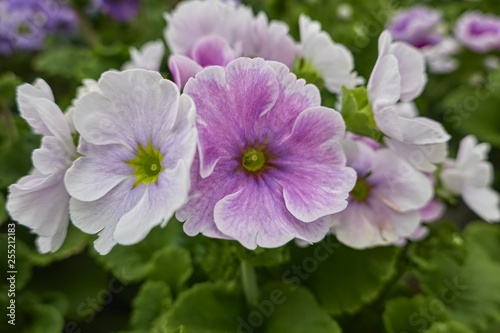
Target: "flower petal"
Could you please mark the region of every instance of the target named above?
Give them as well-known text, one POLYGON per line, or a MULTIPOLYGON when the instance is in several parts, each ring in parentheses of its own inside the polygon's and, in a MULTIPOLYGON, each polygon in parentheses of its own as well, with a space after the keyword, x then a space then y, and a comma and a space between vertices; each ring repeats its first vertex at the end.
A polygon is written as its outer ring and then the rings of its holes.
POLYGON ((396 211, 403 212, 420 209, 430 201, 433 195, 433 187, 429 179, 423 174, 415 170, 410 164, 398 157, 388 149, 382 149, 375 152, 373 160, 372 173, 369 179, 374 186, 372 190, 374 196, 396 211))
POLYGON ((107 145, 103 146, 95 146, 89 151, 90 155, 78 158, 68 170, 65 177, 65 183, 69 193, 78 200, 85 201, 93 201, 102 197, 116 186, 128 178, 133 178, 133 169, 125 162, 134 159, 134 154, 123 147, 118 145, 107 145))
POLYGON ((495 191, 487 187, 480 187, 466 186, 463 191, 462 196, 467 206, 483 219, 489 222, 496 222, 500 221, 500 195, 495 191))
POLYGON ((226 66, 228 63, 236 58, 236 56, 234 52, 225 39, 219 36, 212 35, 204 37, 197 41, 191 53, 192 59, 201 66, 205 67, 213 65, 226 66))
POLYGON ((390 53, 397 58, 399 72, 401 79, 401 94, 400 99, 405 102, 413 100, 421 94, 427 82, 427 77, 424 57, 421 52, 420 52, 412 46, 401 42, 394 42, 390 47, 390 53))
POLYGON ((195 77, 195 75, 203 69, 200 65, 193 60, 183 55, 174 54, 169 57, 168 64, 169 69, 172 74, 173 80, 177 85, 181 90, 190 78, 195 77))
POLYGON ((401 89, 401 79, 398 67, 398 63, 397 58, 391 55, 387 55, 378 59, 372 72, 367 86, 369 97, 376 117, 378 112, 386 107, 394 105, 400 99, 401 89))

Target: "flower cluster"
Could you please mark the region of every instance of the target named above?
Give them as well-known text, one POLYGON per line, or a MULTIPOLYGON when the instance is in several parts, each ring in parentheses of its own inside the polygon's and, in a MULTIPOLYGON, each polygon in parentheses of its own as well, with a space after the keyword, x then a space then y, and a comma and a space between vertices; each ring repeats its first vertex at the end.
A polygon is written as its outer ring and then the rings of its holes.
POLYGON ((346 46, 335 42, 315 21, 304 15, 299 17, 300 42, 293 41, 284 22, 270 21, 264 13, 253 14, 250 8, 234 2, 214 0, 183 1, 173 12, 166 14, 165 40, 170 50, 168 65, 174 82, 164 79, 159 72, 164 54, 163 41, 146 43, 140 50, 131 49, 131 60, 123 65, 123 71, 106 71, 98 81, 87 80, 66 115, 56 105, 49 87, 41 80, 18 87, 18 103, 21 114, 38 134, 43 135, 42 146, 33 153, 34 171, 10 187, 7 208, 13 218, 37 233, 40 252, 56 251, 62 243, 69 221, 86 233, 99 235, 94 247, 104 255, 116 244, 128 245, 140 242, 154 226, 163 226, 174 216, 182 222, 186 234, 236 240, 249 249, 278 247, 294 239, 306 243, 318 242, 331 232, 340 242, 355 248, 400 244, 423 237, 426 232, 425 223, 441 218, 446 203, 460 194, 468 206, 487 222, 500 221, 499 195, 491 189, 493 170, 486 158, 489 147, 470 136, 463 139, 456 160, 448 156, 449 135, 440 123, 420 115, 414 102, 427 84, 426 64, 438 71, 450 70, 456 64, 439 51, 447 39, 439 30, 440 14, 420 7, 399 15, 379 37, 377 58, 367 82, 356 73, 352 55, 346 46), (322 106, 321 90, 337 99, 338 110, 322 106))
POLYGON ((73 31, 76 27, 78 23, 78 17, 71 7, 65 4, 60 3, 56 0, 6 0, 0 2, 0 54, 10 54, 17 50, 38 50, 42 48, 46 35, 61 32, 67 33, 73 31))

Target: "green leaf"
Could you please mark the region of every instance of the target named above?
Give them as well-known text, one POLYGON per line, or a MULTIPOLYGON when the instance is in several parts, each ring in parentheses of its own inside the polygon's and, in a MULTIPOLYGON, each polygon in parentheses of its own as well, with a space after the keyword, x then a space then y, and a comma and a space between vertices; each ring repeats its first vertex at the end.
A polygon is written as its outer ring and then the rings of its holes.
POLYGON ((31 328, 26 331, 32 333, 62 332, 64 325, 64 319, 60 312, 55 308, 48 305, 38 304, 33 308, 32 318, 33 322, 31 328))
POLYGON ((280 265, 285 263, 290 260, 290 255, 288 247, 281 247, 268 249, 258 247, 254 250, 249 250, 238 244, 234 244, 236 248, 237 253, 240 260, 244 260, 249 262, 252 266, 259 267, 271 267, 280 265))
POLYGON ((16 91, 16 87, 21 84, 21 80, 12 72, 7 72, 0 76, 0 107, 7 107, 13 105, 15 102, 16 91))
POLYGON ((392 299, 387 302, 383 316, 384 323, 387 333, 420 333, 431 326, 434 322, 445 322, 449 320, 449 316, 444 305, 439 299, 422 295, 418 295, 410 299, 402 297, 392 299))
POLYGON ((102 58, 100 58, 92 52, 92 50, 87 47, 66 46, 46 50, 37 57, 34 62, 35 69, 50 75, 62 77, 68 79, 73 79, 77 81, 80 81, 85 78, 91 78, 96 79, 105 71, 112 67, 102 58))
MULTIPOLYGON (((320 333, 340 333, 341 330, 336 321, 329 316, 318 304, 312 293, 305 288, 294 289, 291 285, 283 283, 272 283, 262 289, 261 299, 256 306, 256 311, 266 318, 262 332, 267 333, 283 332, 292 333, 307 333, 311 332, 320 333)), ((254 324, 256 315, 251 314, 247 317, 246 324, 253 328, 250 324, 254 324)))
MULTIPOLYGON (((16 291, 22 290, 30 280, 32 276, 32 264, 30 258, 30 249, 21 239, 20 240, 16 232, 14 239, 12 235, 9 238, 8 234, 0 234, 0 252, 6 254, 0 262, 0 270, 3 272, 13 271, 18 273, 6 273, 6 276, 15 275, 16 291)), ((20 228, 17 224, 15 228, 20 228)), ((9 227, 10 223, 6 226, 9 227)))
POLYGON ((328 236, 320 243, 304 248, 295 247, 292 251, 293 265, 283 273, 282 279, 288 279, 296 285, 305 284, 316 296, 320 303, 330 314, 335 315, 347 313, 353 313, 359 310, 363 305, 375 300, 388 281, 392 278, 396 271, 396 265, 399 249, 394 247, 382 247, 360 251, 349 248, 338 243, 332 236, 328 236))
POLYGON ((132 304, 134 309, 132 314, 131 325, 135 328, 141 330, 149 331, 152 327, 155 320, 168 311, 171 306, 172 298, 170 288, 164 282, 158 281, 148 281, 142 284, 132 304))
POLYGON ((152 280, 157 280, 166 282, 174 291, 179 291, 184 284, 190 277, 193 272, 190 253, 188 250, 180 247, 173 246, 171 247, 166 247, 156 252, 155 253, 152 260, 152 265, 148 273, 148 278, 152 280))
POLYGON ((346 124, 348 131, 361 135, 370 137, 377 140, 381 137, 381 135, 376 126, 372 110, 368 100, 368 95, 365 87, 360 87, 351 89, 347 89, 343 85, 342 90, 342 107, 341 112, 346 124))
POLYGON ((474 222, 467 225, 465 232, 467 239, 482 249, 485 253, 491 260, 496 262, 500 265, 500 225, 483 222, 474 222))
POLYGON ((5 201, 5 197, 3 193, 0 193, 0 226, 5 222, 7 221, 8 217, 7 212, 5 206, 6 202, 5 201))
POLYGON ((157 333, 172 333, 176 332, 193 333, 229 333, 236 332, 239 324, 239 320, 244 320, 245 306, 243 297, 231 288, 225 285, 209 283, 202 283, 194 286, 181 294, 165 317, 157 323, 153 331, 157 333))
POLYGON ((458 322, 447 322, 445 323, 435 323, 427 330, 423 333, 475 333, 471 330, 466 326, 458 322))
MULTIPOLYGON (((453 319, 466 325, 475 331, 484 330, 493 322, 500 320, 500 294, 493 291, 500 290, 500 266, 497 261, 491 258, 499 252, 488 253, 493 245, 486 234, 488 230, 474 226, 465 231, 463 241, 467 254, 465 260, 459 260, 449 251, 439 251, 437 246, 434 252, 428 252, 432 249, 428 248, 426 260, 430 264, 426 267, 420 267, 416 272, 420 280, 422 290, 426 293, 440 299, 446 304, 448 311, 453 319), (480 234, 484 235, 485 243, 482 238, 480 234)), ((423 242, 422 246, 427 247, 427 243, 423 242)))
POLYGON ((132 246, 115 245, 109 254, 102 256, 92 249, 91 252, 97 260, 100 263, 115 276, 123 282, 127 283, 137 281, 144 279, 151 270, 153 265, 153 256, 155 252, 165 247, 172 245, 181 245, 186 237, 183 233, 182 228, 182 224, 172 218, 165 228, 157 227, 152 230, 144 240, 132 246))

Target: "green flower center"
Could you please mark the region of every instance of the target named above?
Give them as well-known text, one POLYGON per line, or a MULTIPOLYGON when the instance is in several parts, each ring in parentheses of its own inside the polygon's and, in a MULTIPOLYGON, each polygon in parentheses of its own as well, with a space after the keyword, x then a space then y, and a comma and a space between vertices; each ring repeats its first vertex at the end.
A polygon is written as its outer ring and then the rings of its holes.
POLYGON ((365 202, 369 194, 371 188, 370 184, 368 184, 364 178, 358 178, 354 187, 351 193, 353 200, 360 202, 365 202))
POLYGON ((266 162, 265 156, 263 152, 259 150, 252 149, 243 155, 242 160, 242 164, 245 169, 249 171, 254 172, 258 171, 263 168, 266 162))
POLYGON ((158 149, 154 148, 151 142, 146 146, 139 146, 137 153, 135 158, 126 162, 133 168, 136 180, 134 185, 137 186, 141 184, 145 184, 148 185, 152 183, 157 183, 159 175, 163 169, 161 162, 163 159, 163 157, 158 149))

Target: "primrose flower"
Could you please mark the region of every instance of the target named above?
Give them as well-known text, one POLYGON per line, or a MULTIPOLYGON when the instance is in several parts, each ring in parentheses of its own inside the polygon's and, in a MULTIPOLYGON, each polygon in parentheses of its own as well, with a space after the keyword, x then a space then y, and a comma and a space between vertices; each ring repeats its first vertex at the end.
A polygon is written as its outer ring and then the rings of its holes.
POLYGON ((477 140, 474 136, 470 135, 461 140, 456 160, 448 160, 440 176, 444 188, 454 194, 460 194, 467 206, 483 219, 489 222, 500 222, 500 197, 498 193, 491 188, 493 177, 493 167, 491 163, 487 161, 487 155, 490 149, 490 145, 486 143, 478 144, 477 140))
POLYGON ((127 245, 136 243, 143 239, 154 226, 166 224, 176 209, 183 205, 187 197, 189 186, 189 170, 194 156, 196 144, 195 113, 194 104, 190 98, 179 94, 178 88, 171 82, 163 79, 159 73, 135 68, 124 72, 107 72, 102 75, 95 88, 78 100, 73 112, 75 126, 81 135, 78 151, 82 155, 66 173, 65 183, 71 196, 70 210, 73 223, 87 234, 100 232, 94 246, 100 254, 107 254, 116 243, 127 245))
POLYGON ((321 30, 321 26, 319 22, 313 21, 307 16, 302 14, 299 19, 300 36, 303 60, 306 67, 311 66, 313 71, 322 78, 327 89, 331 92, 336 93, 340 93, 342 85, 351 88, 364 83, 364 79, 357 76, 357 74, 354 70, 354 62, 352 54, 344 45, 335 43, 327 33, 321 30))
POLYGON ((206 68, 186 84, 185 93, 192 97, 198 110, 197 126, 199 134, 198 161, 194 163, 192 171, 192 186, 187 204, 175 214, 179 220, 184 221, 184 230, 189 235, 203 234, 210 237, 235 239, 247 248, 266 247, 278 247, 295 238, 301 239, 310 243, 322 240, 329 228, 329 221, 325 216, 341 211, 346 207, 346 199, 355 182, 354 170, 345 166, 345 157, 339 141, 345 135, 345 125, 339 113, 332 109, 321 107, 319 90, 314 85, 306 85, 304 80, 296 78, 284 64, 260 59, 238 58, 225 67, 214 66, 206 68))
POLYGON ((45 81, 38 79, 33 85, 27 84, 21 85, 18 89, 18 104, 21 115, 30 125, 35 133, 43 135, 41 147, 33 152, 33 161, 34 169, 31 174, 20 179, 17 183, 10 186, 6 207, 13 219, 30 228, 38 235, 36 243, 40 253, 53 252, 60 248, 65 238, 69 221, 69 205, 70 197, 64 185, 64 175, 75 157, 76 151, 69 123, 60 109, 54 102, 52 91, 45 81))
POLYGON ((379 38, 379 56, 370 77, 367 88, 375 120, 377 126, 384 134, 392 139, 408 144, 419 145, 436 144, 448 141, 450 137, 440 123, 424 117, 409 118, 398 114, 396 105, 398 101, 405 102, 411 101, 420 95, 425 86, 427 80, 423 55, 410 45, 402 42, 393 42, 389 32, 384 31, 379 38))
POLYGON ((156 71, 160 70, 161 65, 165 52, 165 48, 163 42, 160 40, 147 42, 143 45, 140 50, 132 47, 130 49, 131 60, 127 62, 123 65, 123 70, 139 68, 156 71))
POLYGON ((351 247, 361 249, 381 245, 388 245, 397 243, 415 233, 421 222, 420 210, 433 198, 433 188, 429 179, 423 174, 417 171, 413 167, 386 148, 375 149, 361 140, 345 140, 343 144, 347 157, 347 165, 355 169, 357 173, 357 179, 356 184, 349 197, 349 204, 345 210, 331 216, 332 231, 341 242, 351 247))
POLYGON ((274 60, 282 62, 291 67, 295 58, 296 47, 292 39, 288 34, 288 27, 285 23, 274 21, 269 22, 265 13, 261 12, 255 17, 249 7, 219 0, 191 0, 180 3, 173 12, 164 14, 167 24, 164 34, 167 45, 172 53, 168 61, 169 68, 177 85, 182 88, 190 77, 192 77, 203 68, 212 65, 225 66, 231 61, 240 56, 263 57, 268 60, 274 60))
POLYGON ((488 14, 484 14, 479 12, 469 12, 462 15, 457 22, 455 26, 455 36, 459 41, 473 51, 480 53, 485 53, 494 50, 500 50, 500 17, 488 14))

